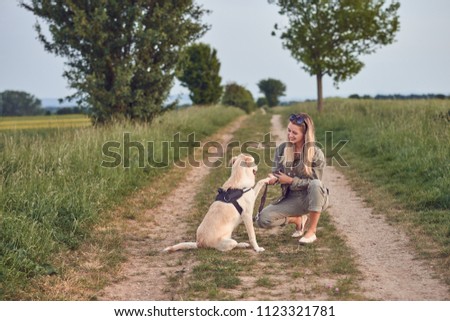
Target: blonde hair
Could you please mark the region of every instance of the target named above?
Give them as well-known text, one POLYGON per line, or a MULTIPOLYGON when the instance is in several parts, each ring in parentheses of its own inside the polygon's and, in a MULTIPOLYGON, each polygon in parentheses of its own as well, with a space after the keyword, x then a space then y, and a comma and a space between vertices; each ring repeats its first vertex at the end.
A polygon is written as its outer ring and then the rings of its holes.
MULTIPOLYGON (((315 129, 314 124, 312 118, 308 114, 304 113, 299 113, 295 115, 300 118, 301 116, 305 121, 299 125, 294 122, 291 122, 302 129, 304 134, 304 145, 302 148, 301 160, 304 167, 304 171, 307 176, 312 177, 312 165, 315 154, 315 129)), ((292 143, 288 142, 286 145, 284 152, 283 163, 284 167, 293 167, 294 159, 294 147, 292 143)))

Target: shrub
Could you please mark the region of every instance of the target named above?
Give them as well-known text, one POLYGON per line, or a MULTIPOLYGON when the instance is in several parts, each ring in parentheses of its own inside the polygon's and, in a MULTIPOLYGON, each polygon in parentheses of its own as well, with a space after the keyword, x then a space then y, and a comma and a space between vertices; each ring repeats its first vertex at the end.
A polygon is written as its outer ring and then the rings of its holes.
POLYGON ((222 98, 222 104, 225 105, 235 106, 240 108, 244 110, 248 114, 255 110, 255 103, 251 92, 244 87, 235 83, 230 83, 225 86, 225 92, 222 98))

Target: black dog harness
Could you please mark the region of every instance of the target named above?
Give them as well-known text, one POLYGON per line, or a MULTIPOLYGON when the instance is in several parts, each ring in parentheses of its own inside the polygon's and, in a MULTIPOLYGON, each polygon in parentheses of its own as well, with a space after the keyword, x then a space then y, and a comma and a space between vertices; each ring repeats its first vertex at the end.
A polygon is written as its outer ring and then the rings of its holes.
POLYGON ((238 204, 237 200, 245 193, 252 189, 251 188, 245 189, 233 189, 223 190, 222 188, 218 188, 218 193, 215 200, 227 203, 232 203, 235 207, 239 213, 241 215, 243 211, 242 207, 238 204))

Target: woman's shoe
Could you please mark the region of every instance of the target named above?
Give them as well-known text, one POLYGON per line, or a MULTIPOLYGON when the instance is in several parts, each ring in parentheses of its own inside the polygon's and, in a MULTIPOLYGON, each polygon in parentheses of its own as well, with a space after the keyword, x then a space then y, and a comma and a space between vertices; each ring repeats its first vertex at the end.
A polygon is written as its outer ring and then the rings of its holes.
POLYGON ((302 237, 299 241, 299 243, 304 244, 309 244, 314 243, 317 239, 316 235, 314 233, 312 236, 308 238, 304 237, 302 237))
POLYGON ((293 234, 292 233, 292 237, 296 238, 299 237, 303 236, 305 230, 305 226, 308 219, 308 217, 307 215, 303 215, 302 217, 301 215, 301 226, 300 230, 295 230, 293 234))

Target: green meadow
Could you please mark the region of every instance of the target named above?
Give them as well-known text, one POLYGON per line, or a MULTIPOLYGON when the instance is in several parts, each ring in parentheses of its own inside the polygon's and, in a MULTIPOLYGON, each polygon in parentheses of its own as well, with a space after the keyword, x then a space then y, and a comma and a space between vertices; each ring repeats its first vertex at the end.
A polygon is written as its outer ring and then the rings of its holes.
MULTIPOLYGON (((62 274, 66 268, 57 258, 82 248, 91 238, 93 231, 101 229, 102 219, 110 213, 133 193, 145 187, 156 185, 158 179, 171 171, 173 163, 186 157, 189 148, 184 148, 182 153, 174 155, 172 150, 165 161, 156 166, 142 162, 137 148, 132 148, 128 166, 103 167, 102 161, 115 159, 104 155, 106 142, 118 142, 122 147, 109 149, 123 155, 124 133, 128 133, 131 142, 140 142, 146 149, 148 140, 154 143, 152 152, 159 161, 164 153, 161 142, 174 140, 174 135, 179 132, 183 141, 193 132, 197 141, 207 138, 244 113, 240 110, 221 106, 204 108, 194 107, 179 111, 170 111, 155 119, 150 126, 117 124, 101 128, 41 128, 0 130, 0 299, 8 300, 34 297, 47 298, 38 287, 33 287, 34 280, 41 277, 51 278, 62 274)), ((430 260, 446 282, 450 285, 450 131, 449 117, 450 100, 391 101, 327 99, 323 113, 317 114, 314 102, 270 109, 267 115, 258 112, 250 116, 233 138, 242 141, 260 141, 270 128, 270 116, 275 113, 280 114, 287 120, 289 113, 307 111, 314 118, 317 139, 323 147, 328 160, 349 178, 354 188, 376 211, 385 215, 391 223, 407 231, 420 256, 430 260), (336 148, 340 141, 347 142, 340 149, 336 148), (344 163, 336 161, 341 157, 344 163)), ((187 299, 218 299, 221 292, 241 287, 242 271, 248 266, 259 267, 260 262, 249 260, 237 250, 226 257, 212 251, 207 250, 185 254, 199 262, 183 288, 177 288, 177 279, 173 278, 172 291, 184 292, 187 299)), ((337 277, 341 293, 329 293, 337 299, 360 299, 352 295, 357 286, 357 272, 348 250, 325 213, 320 223, 325 229, 324 244, 332 249, 326 257, 314 247, 298 255, 301 265, 319 264, 318 277, 337 277)), ((196 211, 190 219, 192 234, 219 184, 228 174, 228 169, 222 167, 213 170, 196 196, 196 211)), ((281 266, 292 268, 292 255, 297 249, 279 247, 288 242, 280 234, 269 244, 259 244, 267 248, 263 255, 275 270, 281 266)), ((256 281, 259 287, 270 288, 275 280, 264 278, 256 281)), ((258 175, 262 177, 270 168, 262 163, 258 175)), ((229 299, 245 298, 245 287, 241 297, 229 293, 229 299)), ((292 278, 304 277, 293 272, 292 278)), ((240 229, 236 232, 245 236, 245 231, 240 229)))
POLYGON ((162 155, 161 149, 164 141, 170 142, 174 140, 174 134, 179 133, 180 141, 187 141, 188 134, 195 133, 196 141, 207 137, 243 113, 238 108, 218 107, 192 108, 185 110, 168 112, 155 119, 151 125, 128 125, 118 124, 101 128, 55 128, 0 131, 0 268, 0 299, 18 299, 34 277, 44 275, 53 275, 59 273, 62 267, 54 263, 55 254, 78 249, 88 239, 93 227, 101 221, 101 216, 136 190, 155 181, 169 169, 175 161, 186 156, 187 148, 176 154, 170 148, 165 165, 151 166, 146 157, 143 165, 138 149, 131 145, 140 142, 146 149, 148 140, 155 143, 152 151, 146 150, 146 154, 162 155), (104 155, 104 144, 110 142, 121 145, 120 149, 113 149, 123 156, 120 166, 110 167, 101 166, 103 161, 112 161, 104 155), (125 165, 124 152, 124 133, 129 133, 130 145, 130 154, 125 165))

